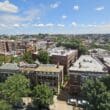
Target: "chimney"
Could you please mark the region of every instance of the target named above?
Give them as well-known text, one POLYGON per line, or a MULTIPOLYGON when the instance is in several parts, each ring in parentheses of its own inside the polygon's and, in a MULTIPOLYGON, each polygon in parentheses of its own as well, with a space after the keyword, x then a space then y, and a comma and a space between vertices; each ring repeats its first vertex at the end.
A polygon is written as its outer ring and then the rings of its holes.
POLYGON ((59 62, 57 62, 57 68, 59 68, 59 62))
POLYGON ((79 63, 79 68, 81 68, 81 63, 79 63))

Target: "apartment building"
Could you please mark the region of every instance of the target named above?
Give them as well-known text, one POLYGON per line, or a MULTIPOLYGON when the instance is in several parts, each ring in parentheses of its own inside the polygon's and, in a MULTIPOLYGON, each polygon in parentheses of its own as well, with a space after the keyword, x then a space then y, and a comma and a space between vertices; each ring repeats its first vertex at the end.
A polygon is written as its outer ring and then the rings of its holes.
POLYGON ((55 47, 57 48, 48 49, 48 51, 50 58, 52 64, 56 64, 59 63, 59 64, 64 66, 64 73, 67 74, 68 72, 68 68, 73 64, 71 63, 75 62, 78 56, 78 50, 68 50, 62 47, 57 47, 59 48, 55 47))
POLYGON ((0 67, 0 81, 5 81, 7 78, 8 77, 15 74, 19 73, 19 68, 17 64, 18 63, 6 63, 1 66, 0 67))
POLYGON ((96 49, 90 49, 89 51, 90 55, 101 58, 104 56, 109 56, 110 55, 110 51, 104 49, 98 48, 94 48, 96 49))
POLYGON ((63 66, 59 65, 47 64, 41 64, 43 65, 39 65, 39 67, 33 68, 21 68, 21 71, 29 78, 30 78, 32 84, 36 85, 37 84, 45 84, 51 88, 54 92, 59 93, 60 91, 60 87, 62 83, 63 85, 63 66))
POLYGON ((108 71, 106 67, 96 58, 89 55, 83 55, 69 68, 69 72, 70 82, 69 80, 70 86, 69 85, 70 89, 71 90, 69 90, 71 94, 78 94, 80 91, 80 87, 86 79, 91 78, 100 78, 104 76, 108 75, 108 71))
POLYGON ((15 50, 15 45, 14 40, 0 40, 0 54, 13 54, 13 53, 15 50))
POLYGON ((103 60, 104 65, 108 68, 108 70, 110 75, 110 56, 107 56, 102 58, 103 60))

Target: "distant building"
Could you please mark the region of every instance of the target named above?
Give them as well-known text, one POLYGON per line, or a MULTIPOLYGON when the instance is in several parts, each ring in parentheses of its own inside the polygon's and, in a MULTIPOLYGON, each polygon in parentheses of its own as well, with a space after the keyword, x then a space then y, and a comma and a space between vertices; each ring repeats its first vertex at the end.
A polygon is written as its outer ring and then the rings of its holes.
POLYGON ((62 47, 57 47, 59 48, 55 47, 57 48, 48 49, 48 51, 50 58, 52 64, 56 64, 59 63, 59 64, 64 66, 64 73, 67 74, 68 72, 68 68, 73 64, 71 63, 75 62, 78 56, 78 50, 69 50, 65 49, 62 47))
POLYGON ((98 48, 94 48, 96 49, 90 49, 89 51, 90 55, 101 58, 101 57, 105 56, 109 56, 110 55, 110 51, 104 49, 98 48))
POLYGON ((7 64, 3 64, 1 67, 0 65, 0 81, 3 81, 7 79, 7 77, 15 74, 19 73, 19 68, 17 64, 15 63, 6 63, 7 64))
POLYGON ((22 68, 21 70, 27 77, 31 79, 31 83, 36 84, 34 85, 39 84, 45 84, 51 88, 53 90, 58 93, 60 92, 60 87, 62 83, 63 85, 63 66, 59 65, 47 64, 43 64, 45 65, 40 65, 39 67, 35 68, 22 68))
POLYGON ((77 93, 75 94, 79 93, 80 89, 80 86, 86 79, 91 78, 100 78, 104 76, 108 75, 108 71, 106 67, 96 58, 89 55, 82 55, 69 69, 70 83, 69 81, 70 85, 70 93, 77 93))
POLYGON ((13 53, 15 50, 15 45, 14 40, 0 40, 0 54, 7 54, 8 55, 13 54, 13 53))
POLYGON ((110 74, 110 56, 106 57, 103 57, 103 62, 108 69, 108 70, 110 74))

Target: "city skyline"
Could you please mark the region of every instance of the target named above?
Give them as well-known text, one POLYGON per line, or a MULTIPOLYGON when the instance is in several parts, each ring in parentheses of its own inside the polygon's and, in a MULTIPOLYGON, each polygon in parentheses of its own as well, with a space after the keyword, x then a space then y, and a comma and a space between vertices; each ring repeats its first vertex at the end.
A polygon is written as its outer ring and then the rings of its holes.
POLYGON ((110 1, 108 0, 99 0, 101 1, 95 0, 48 0, 22 0, 16 1, 18 0, 0 0, 0 34, 32 34, 43 33, 60 34, 58 33, 65 34, 77 34, 96 33, 110 33, 110 20, 109 7, 110 1))

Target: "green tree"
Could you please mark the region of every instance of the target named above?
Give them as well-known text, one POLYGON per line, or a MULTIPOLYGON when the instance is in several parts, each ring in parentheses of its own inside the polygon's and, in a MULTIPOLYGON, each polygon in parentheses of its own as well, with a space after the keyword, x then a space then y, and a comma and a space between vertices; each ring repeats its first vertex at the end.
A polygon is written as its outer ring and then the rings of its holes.
POLYGON ((78 49, 79 53, 79 55, 83 54, 87 54, 87 51, 88 53, 86 46, 85 48, 85 44, 84 46, 82 42, 80 39, 68 39, 68 40, 61 42, 60 40, 57 44, 57 46, 63 46, 68 49, 69 48, 74 49, 78 49))
POLYGON ((110 75, 102 78, 101 79, 101 80, 105 85, 106 86, 108 91, 110 91, 110 75))
POLYGON ((50 63, 49 62, 49 56, 47 51, 41 50, 40 50, 38 54, 38 60, 44 64, 50 63))
POLYGON ((34 88, 33 92, 33 96, 34 104, 40 106, 48 106, 48 105, 53 103, 53 92, 48 86, 44 85, 38 85, 34 88))
POLYGON ((14 104, 20 102, 21 102, 22 98, 23 97, 27 96, 30 92, 29 86, 30 82, 29 81, 25 76, 18 74, 14 75, 9 77, 8 78, 5 82, 5 83, 0 84, 0 94, 3 99, 8 101, 9 103, 14 104))
POLYGON ((107 93, 106 87, 103 82, 102 82, 99 80, 98 79, 94 80, 91 79, 90 81, 90 79, 86 81, 85 82, 82 86, 82 91, 84 99, 88 101, 90 103, 87 105, 88 109, 86 110, 110 110, 110 94, 108 91, 107 93))
POLYGON ((34 60, 33 60, 31 52, 25 52, 23 56, 23 60, 27 62, 28 63, 34 63, 34 60))
POLYGON ((12 110, 12 106, 9 104, 4 100, 0 100, 0 110, 12 110))

